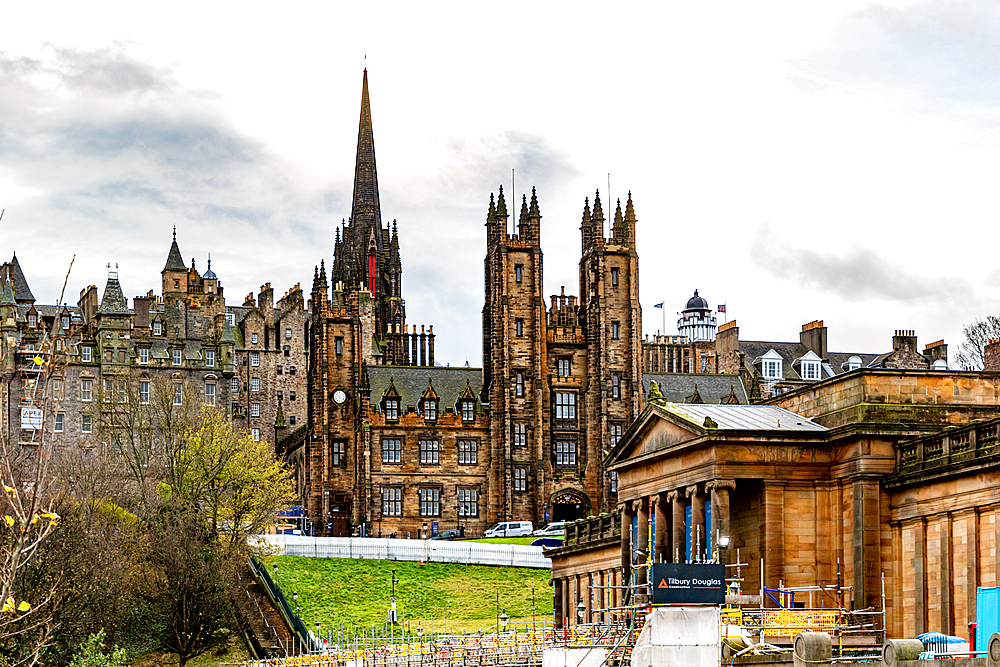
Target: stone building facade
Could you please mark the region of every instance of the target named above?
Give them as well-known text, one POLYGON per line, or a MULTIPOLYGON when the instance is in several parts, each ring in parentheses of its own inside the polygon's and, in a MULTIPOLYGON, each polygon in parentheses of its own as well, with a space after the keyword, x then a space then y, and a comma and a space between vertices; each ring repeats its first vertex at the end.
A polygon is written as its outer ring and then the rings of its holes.
POLYGON ((433 327, 410 327, 405 320, 397 226, 381 224, 367 73, 364 77, 352 214, 341 235, 338 229, 329 281, 324 261, 315 269, 309 334, 309 434, 290 444, 286 455, 303 467, 303 503, 318 532, 337 533, 355 529, 385 533, 413 532, 425 524, 460 525, 478 531, 501 519, 526 519, 536 522, 577 518, 615 505, 614 478, 603 468, 603 452, 613 446, 642 403, 642 351, 634 207, 630 196, 607 225, 599 196, 585 204, 581 229, 580 296, 553 295, 547 308, 543 294, 542 218, 536 193, 523 197, 515 233, 511 232, 505 194, 492 195, 487 213, 482 369, 435 368, 433 327))
POLYGON ((273 307, 269 284, 262 288, 260 303, 237 309, 226 306, 222 284, 209 263, 204 275, 182 260, 175 232, 161 276, 161 293, 136 296, 130 309, 115 270, 111 270, 102 296, 94 285, 82 290, 76 306, 37 306, 16 259, 6 264, 0 284, 0 318, 3 324, 2 347, 3 431, 25 444, 36 434, 19 430, 21 409, 30 403, 28 387, 41 378, 35 358, 42 358, 52 400, 44 405, 46 423, 57 445, 99 445, 98 427, 104 404, 130 400, 147 401, 159 383, 170 382, 182 389, 178 399, 224 409, 257 438, 272 442, 286 433, 280 409, 282 395, 299 400, 289 413, 300 426, 305 424, 305 333, 308 317, 298 285, 273 307))

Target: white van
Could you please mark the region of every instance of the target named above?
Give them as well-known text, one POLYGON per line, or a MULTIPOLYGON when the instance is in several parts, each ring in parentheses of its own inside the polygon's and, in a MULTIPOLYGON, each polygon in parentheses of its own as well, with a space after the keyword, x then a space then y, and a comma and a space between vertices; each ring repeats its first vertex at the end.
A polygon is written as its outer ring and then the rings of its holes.
POLYGON ((483 536, 487 538, 500 537, 509 537, 528 536, 532 535, 533 525, 530 521, 507 521, 499 523, 492 528, 485 531, 483 536))

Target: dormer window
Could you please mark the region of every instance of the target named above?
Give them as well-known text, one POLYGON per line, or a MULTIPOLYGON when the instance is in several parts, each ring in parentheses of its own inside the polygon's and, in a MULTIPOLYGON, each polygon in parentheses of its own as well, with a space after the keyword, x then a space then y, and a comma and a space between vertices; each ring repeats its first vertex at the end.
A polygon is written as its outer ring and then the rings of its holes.
POLYGON ((849 372, 861 368, 862 364, 862 359, 856 355, 852 355, 843 365, 845 372, 849 372))
POLYGON ((182 365, 182 349, 176 347, 173 351, 173 357, 172 362, 174 366, 178 366, 182 365))
POLYGON ((782 369, 783 359, 774 349, 770 349, 761 359, 761 371, 763 378, 776 380, 784 378, 782 369))
POLYGON ((81 363, 90 363, 92 360, 92 346, 81 346, 81 363))
POLYGON ((798 365, 798 372, 801 379, 808 381, 817 381, 822 379, 822 360, 813 351, 809 351, 794 362, 798 365))
POLYGON ((399 403, 397 398, 391 398, 385 400, 384 408, 385 420, 398 420, 399 416, 399 403))
POLYGON ((36 328, 37 323, 37 319, 36 315, 32 313, 28 315, 27 321, 28 323, 28 327, 33 329, 36 328))
POLYGON ((253 344, 257 344, 258 342, 258 334, 254 333, 251 336, 251 343, 253 344))
POLYGON ((67 316, 62 316, 61 319, 61 328, 64 330, 68 330, 70 325, 70 318, 67 316))
POLYGON ((436 400, 432 399, 423 399, 423 411, 425 420, 436 420, 437 416, 436 407, 436 400))
POLYGON ((139 348, 139 363, 144 365, 149 363, 149 349, 144 347, 139 348))
POLYGON ((475 402, 470 400, 463 400, 461 403, 461 412, 463 421, 474 421, 474 414, 475 402))
POLYGON ((162 323, 156 320, 153 325, 153 331, 154 335, 158 336, 162 335, 162 323))
POLYGON ((571 357, 561 357, 557 359, 557 373, 558 377, 567 377, 571 375, 571 357))
POLYGON ((226 315, 227 323, 231 326, 235 326, 235 314, 233 313, 226 313, 226 315))

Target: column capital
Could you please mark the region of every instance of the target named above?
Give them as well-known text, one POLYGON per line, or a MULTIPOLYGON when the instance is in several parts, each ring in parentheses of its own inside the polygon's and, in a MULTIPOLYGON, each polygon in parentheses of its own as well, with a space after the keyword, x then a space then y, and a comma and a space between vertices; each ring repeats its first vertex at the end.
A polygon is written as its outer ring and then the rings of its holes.
POLYGON ((665 493, 665 497, 668 502, 674 502, 679 498, 681 491, 676 489, 665 493))
POLYGON ((699 484, 695 484, 685 487, 685 493, 686 497, 691 498, 699 493, 699 484))
POLYGON ((666 504, 670 500, 664 496, 667 495, 662 493, 658 493, 652 496, 652 503, 655 507, 659 507, 666 504))
POLYGON ((705 487, 709 490, 720 490, 722 489, 735 490, 735 479, 715 479, 715 480, 707 483, 705 487))
POLYGON ((619 503, 617 507, 619 513, 624 513, 628 512, 628 503, 619 503))
POLYGON ((640 512, 646 507, 646 503, 644 499, 637 499, 631 503, 632 510, 635 512, 640 512))

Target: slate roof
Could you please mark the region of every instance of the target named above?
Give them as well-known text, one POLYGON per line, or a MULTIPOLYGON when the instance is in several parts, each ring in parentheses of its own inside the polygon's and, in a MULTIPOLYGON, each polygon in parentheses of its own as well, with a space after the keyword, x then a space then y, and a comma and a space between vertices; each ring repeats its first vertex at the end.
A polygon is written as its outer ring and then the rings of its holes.
POLYGON ((467 380, 473 394, 477 399, 482 386, 482 372, 480 368, 458 367, 375 366, 367 366, 367 373, 371 390, 370 399, 372 405, 378 405, 390 384, 390 378, 400 398, 400 406, 404 409, 408 406, 417 405, 430 380, 435 392, 440 399, 440 407, 456 404, 460 395, 464 392, 467 380))
MULTIPOLYGON (((740 351, 744 353, 748 366, 752 364, 772 349, 782 357, 782 368, 783 378, 787 380, 802 380, 793 366, 793 362, 806 354, 810 350, 799 342, 751 341, 739 341, 740 351)), ((843 366, 851 356, 858 356, 862 361, 862 367, 870 367, 883 355, 871 353, 849 352, 827 352, 829 364, 823 363, 824 379, 842 374, 845 370, 843 366)))
POLYGON ((132 312, 128 307, 128 302, 121 289, 119 282, 116 278, 109 277, 98 312, 102 314, 117 314, 128 315, 132 312))
POLYGON ((35 299, 29 288, 26 280, 24 276, 15 253, 10 262, 4 264, 0 269, 0 276, 10 280, 13 290, 14 298, 17 303, 33 303, 35 299))
POLYGON ((177 270, 186 271, 187 268, 182 258, 176 239, 176 232, 175 230, 173 241, 169 251, 167 260, 163 270, 177 270))
POLYGON ((686 397, 694 393, 696 388, 703 401, 708 404, 717 404, 733 391, 741 405, 749 403, 748 397, 739 375, 693 374, 666 374, 644 373, 642 380, 644 393, 648 397, 650 381, 657 381, 658 388, 668 402, 683 403, 686 397))
POLYGON ((667 403, 656 407, 703 427, 708 416, 718 425, 712 428, 734 430, 824 432, 828 429, 784 408, 767 405, 712 405, 667 403))

